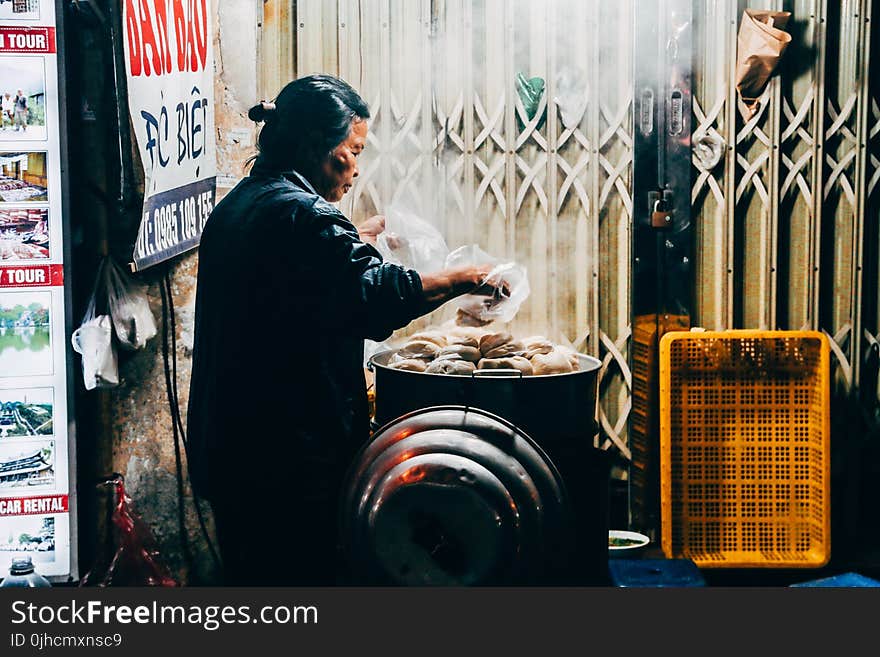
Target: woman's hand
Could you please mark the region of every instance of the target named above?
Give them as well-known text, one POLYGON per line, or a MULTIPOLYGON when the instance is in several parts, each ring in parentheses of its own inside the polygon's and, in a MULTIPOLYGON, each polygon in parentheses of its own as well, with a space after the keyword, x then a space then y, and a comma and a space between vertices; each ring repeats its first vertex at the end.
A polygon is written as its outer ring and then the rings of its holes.
POLYGON ((377 238, 385 229, 385 217, 382 215, 375 215, 362 222, 357 228, 360 239, 364 242, 375 246, 377 238))
POLYGON ((464 265, 434 273, 421 275, 423 291, 428 312, 438 307, 447 301, 464 294, 474 294, 499 298, 510 295, 509 284, 505 280, 495 281, 489 279, 489 275, 496 266, 491 264, 482 265, 464 265))
POLYGON ((474 267, 474 288, 470 293, 476 295, 494 297, 497 299, 510 296, 510 290, 509 281, 498 275, 490 277, 491 272, 496 268, 497 265, 487 264, 485 265, 479 265, 474 267))

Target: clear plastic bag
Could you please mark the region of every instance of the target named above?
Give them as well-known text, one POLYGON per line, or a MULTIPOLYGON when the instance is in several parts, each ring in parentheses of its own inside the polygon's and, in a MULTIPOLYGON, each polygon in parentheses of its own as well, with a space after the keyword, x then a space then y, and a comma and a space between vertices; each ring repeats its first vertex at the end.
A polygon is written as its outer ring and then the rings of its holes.
POLYGON ((81 355, 84 385, 87 390, 104 387, 112 387, 119 384, 118 365, 116 350, 113 340, 113 329, 111 317, 105 314, 97 314, 97 296, 102 292, 106 274, 106 262, 102 261, 99 266, 92 292, 80 326, 71 334, 71 343, 74 350, 81 355))
POLYGON ((573 130, 578 127, 586 111, 587 101, 585 74, 584 69, 569 65, 564 65, 557 74, 556 83, 556 93, 554 101, 558 108, 563 126, 567 129, 573 130))
POLYGON ((386 261, 425 273, 441 270, 449 251, 444 238, 437 228, 408 209, 401 206, 392 205, 386 209, 385 231, 377 237, 377 248, 386 261))
POLYGON ((480 326, 496 321, 509 322, 514 318, 522 304, 529 295, 530 291, 526 268, 513 262, 503 262, 496 258, 490 256, 477 245, 468 245, 457 248, 446 257, 445 267, 450 268, 467 265, 491 264, 495 265, 482 285, 493 285, 497 291, 493 296, 470 294, 459 297, 453 302, 458 307, 459 325, 480 326), (501 293, 503 283, 507 288, 507 293, 501 293))
POLYGON ((373 341, 368 339, 364 341, 364 367, 367 367, 372 357, 380 352, 392 349, 392 339, 390 339, 380 342, 373 341))
POLYGON ((157 334, 157 327, 144 288, 131 280, 112 258, 108 258, 105 267, 106 284, 110 314, 119 344, 125 349, 138 350, 157 334))

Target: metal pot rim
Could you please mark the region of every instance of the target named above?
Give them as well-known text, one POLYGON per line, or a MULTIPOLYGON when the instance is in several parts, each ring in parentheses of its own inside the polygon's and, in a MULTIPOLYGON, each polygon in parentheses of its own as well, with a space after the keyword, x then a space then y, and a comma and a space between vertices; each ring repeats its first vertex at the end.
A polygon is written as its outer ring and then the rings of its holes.
POLYGON ((397 370, 377 359, 397 353, 397 349, 389 349, 375 353, 369 360, 367 368, 374 372, 376 367, 402 373, 447 378, 460 380, 469 378, 482 380, 497 379, 512 379, 535 380, 555 379, 592 373, 598 371, 602 365, 601 361, 594 357, 577 352, 582 369, 571 372, 553 374, 531 375, 525 376, 519 375, 498 375, 487 377, 468 377, 464 375, 421 372, 409 370, 397 370), (588 364, 589 368, 584 368, 584 364, 588 364))

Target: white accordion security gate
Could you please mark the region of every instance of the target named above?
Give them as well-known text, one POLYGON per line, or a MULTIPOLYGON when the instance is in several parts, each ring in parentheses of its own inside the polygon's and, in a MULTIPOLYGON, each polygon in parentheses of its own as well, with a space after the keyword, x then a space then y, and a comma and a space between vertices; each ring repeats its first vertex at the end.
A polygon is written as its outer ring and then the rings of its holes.
MULTIPOLYGON (((287 79, 316 72, 338 74, 358 89, 369 103, 374 118, 358 181, 343 208, 355 221, 403 202, 442 229, 451 247, 474 242, 497 257, 514 258, 528 267, 532 293, 512 327, 517 333, 545 333, 602 359, 600 394, 600 444, 630 457, 627 436, 631 383, 629 361, 632 194, 633 21, 640 4, 629 0, 267 0, 263 3, 261 85, 264 97, 273 97, 287 79), (533 118, 516 88, 517 74, 546 83, 533 118)), ((819 328, 832 337, 838 395, 846 394, 859 386, 861 357, 878 338, 878 181, 880 177, 880 119, 877 77, 876 30, 871 31, 872 0, 743 3, 730 0, 694 0, 693 130, 722 137, 726 150, 719 164, 707 171, 695 158, 692 174, 692 215, 695 226, 693 325, 709 328, 819 328), (767 88, 759 114, 745 124, 737 113, 734 75, 737 27, 744 8, 791 10, 793 42, 777 76, 767 88)))

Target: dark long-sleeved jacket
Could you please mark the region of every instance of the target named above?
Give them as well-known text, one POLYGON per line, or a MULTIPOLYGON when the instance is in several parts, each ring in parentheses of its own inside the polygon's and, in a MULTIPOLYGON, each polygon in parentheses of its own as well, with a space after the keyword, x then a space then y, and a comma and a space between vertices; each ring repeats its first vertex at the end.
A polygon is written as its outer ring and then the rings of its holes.
POLYGON ((423 313, 421 280, 416 272, 383 261, 377 250, 361 241, 355 228, 336 207, 319 197, 309 183, 296 174, 271 171, 257 161, 251 173, 217 204, 205 226, 200 242, 193 361, 187 424, 187 458, 195 491, 209 500, 242 486, 264 487, 267 482, 288 482, 290 488, 323 497, 340 477, 357 448, 368 438, 369 424, 363 367, 363 339, 382 340, 423 313))

